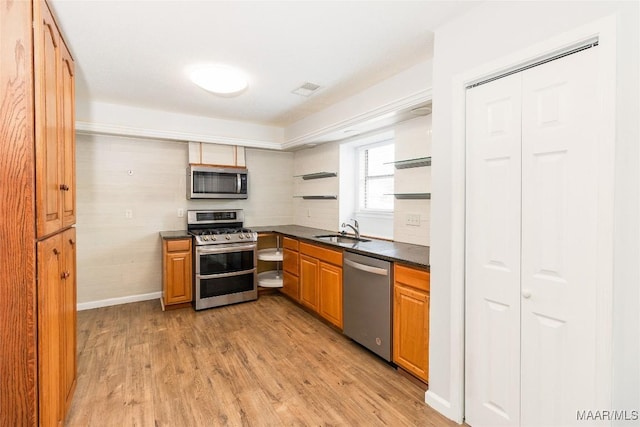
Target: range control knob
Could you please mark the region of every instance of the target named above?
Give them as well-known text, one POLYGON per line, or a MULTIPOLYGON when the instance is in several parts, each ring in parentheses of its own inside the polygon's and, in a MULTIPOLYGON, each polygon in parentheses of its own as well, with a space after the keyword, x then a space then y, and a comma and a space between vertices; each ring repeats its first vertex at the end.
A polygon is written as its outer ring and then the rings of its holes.
POLYGON ((239 234, 239 238, 242 239, 244 239, 244 236, 241 234, 239 234))
POLYGON ((227 235, 225 236, 226 240, 231 240, 231 236, 229 235, 227 235))
POLYGON ((218 240, 217 239, 217 237, 216 236, 212 236, 211 240, 214 241, 218 240))
POLYGON ((206 235, 203 235, 202 238, 203 241, 208 241, 209 239, 210 238, 206 235))
POLYGON ((244 235, 246 236, 245 237, 249 239, 250 237, 251 239, 251 235, 248 233, 244 235))

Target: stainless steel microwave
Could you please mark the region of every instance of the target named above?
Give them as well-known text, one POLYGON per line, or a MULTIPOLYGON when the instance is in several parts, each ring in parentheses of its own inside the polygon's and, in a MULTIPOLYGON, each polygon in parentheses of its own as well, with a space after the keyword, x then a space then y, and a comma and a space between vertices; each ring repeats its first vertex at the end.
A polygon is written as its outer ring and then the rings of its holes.
POLYGON ((239 168, 227 168, 210 166, 192 165, 187 168, 187 199, 247 199, 247 169, 239 168))

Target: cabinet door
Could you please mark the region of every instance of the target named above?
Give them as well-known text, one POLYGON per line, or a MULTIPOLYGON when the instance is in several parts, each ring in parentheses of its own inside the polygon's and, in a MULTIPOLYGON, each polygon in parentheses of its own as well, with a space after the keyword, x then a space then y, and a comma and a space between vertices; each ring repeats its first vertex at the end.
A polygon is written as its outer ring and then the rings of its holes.
POLYGON ((62 182, 62 147, 58 125, 59 102, 58 89, 58 72, 60 52, 60 37, 54 20, 45 2, 37 0, 34 4, 34 42, 35 64, 35 116, 36 130, 35 134, 36 162, 36 192, 37 236, 43 236, 54 232, 62 228, 62 199, 60 195, 62 182))
POLYGON ((62 145, 62 176, 61 189, 63 216, 63 226, 69 226, 76 222, 75 174, 75 125, 74 102, 75 97, 74 74, 74 65, 73 60, 65 44, 60 39, 61 68, 59 85, 60 103, 61 111, 59 128, 62 145))
POLYGON ((343 306, 342 283, 342 269, 327 263, 320 262, 319 268, 320 274, 319 286, 320 306, 319 313, 326 319, 338 327, 343 328, 343 306))
POLYGON ((300 301, 299 290, 299 278, 284 270, 283 275, 283 285, 282 292, 284 293, 296 301, 300 301))
POLYGON ((429 330, 429 293, 397 285, 394 288, 394 313, 393 358, 394 362, 423 380, 428 382, 428 352, 429 330))
POLYGON ((61 281, 63 269, 63 251, 64 247, 61 233, 37 243, 38 272, 37 289, 38 331, 38 385, 39 407, 39 426, 55 426, 63 423, 64 401, 61 397, 61 358, 63 343, 61 338, 62 334, 61 309, 63 296, 61 281))
POLYGON ((192 300, 191 252, 175 252, 167 254, 166 267, 167 286, 166 293, 166 304, 190 302, 192 300))
POLYGON ((317 259, 301 254, 299 263, 300 269, 300 302, 305 305, 311 308, 317 312, 319 307, 318 283, 319 279, 319 262, 317 259))
POLYGON ((201 143, 201 163, 209 165, 232 166, 236 166, 236 150, 234 145, 223 145, 217 144, 201 143))
POLYGON ((62 300, 61 304, 62 314, 61 322, 62 330, 61 342, 63 346, 62 353, 62 397, 64 401, 65 414, 69 408, 75 388, 77 367, 76 360, 76 353, 77 349, 76 344, 76 308, 77 304, 76 289, 76 228, 70 228, 63 233, 64 266, 62 274, 62 300))

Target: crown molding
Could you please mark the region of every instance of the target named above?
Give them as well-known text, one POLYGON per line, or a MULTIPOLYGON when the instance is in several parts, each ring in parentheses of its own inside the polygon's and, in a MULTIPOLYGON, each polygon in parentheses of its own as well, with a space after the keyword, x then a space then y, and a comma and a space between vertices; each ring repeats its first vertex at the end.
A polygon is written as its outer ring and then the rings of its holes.
POLYGON ((305 144, 323 142, 322 137, 335 132, 343 131, 348 128, 381 118, 383 116, 413 107, 425 102, 432 100, 432 88, 428 88, 414 93, 410 95, 385 104, 376 108, 322 128, 317 129, 304 135, 286 140, 282 145, 282 149, 292 149, 305 144))
POLYGON ((230 137, 215 135, 190 133, 186 132, 170 131, 126 126, 98 123, 80 121, 76 121, 75 128, 78 133, 85 134, 96 134, 143 138, 163 140, 184 141, 189 141, 242 146, 250 148, 257 148, 273 150, 283 150, 283 145, 277 142, 230 137))

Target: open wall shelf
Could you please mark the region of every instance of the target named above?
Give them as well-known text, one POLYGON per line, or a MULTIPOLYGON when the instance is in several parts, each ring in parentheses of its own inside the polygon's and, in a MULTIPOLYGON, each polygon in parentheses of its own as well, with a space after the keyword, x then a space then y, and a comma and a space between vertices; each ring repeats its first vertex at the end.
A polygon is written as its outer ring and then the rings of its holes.
POLYGON ((307 195, 303 196, 294 196, 294 198, 301 198, 307 200, 335 200, 337 199, 337 195, 307 195))
POLYGON ((402 160, 392 162, 388 162, 384 164, 394 164, 396 169, 403 169, 420 167, 431 166, 431 157, 420 157, 422 158, 417 158, 402 160))
POLYGON ((304 180, 320 179, 323 178, 336 177, 338 173, 334 172, 316 172, 318 173, 314 173, 299 175, 294 176, 296 177, 300 177, 304 180))
POLYGON ((388 195, 394 195, 396 199, 431 199, 431 193, 393 193, 388 195))

